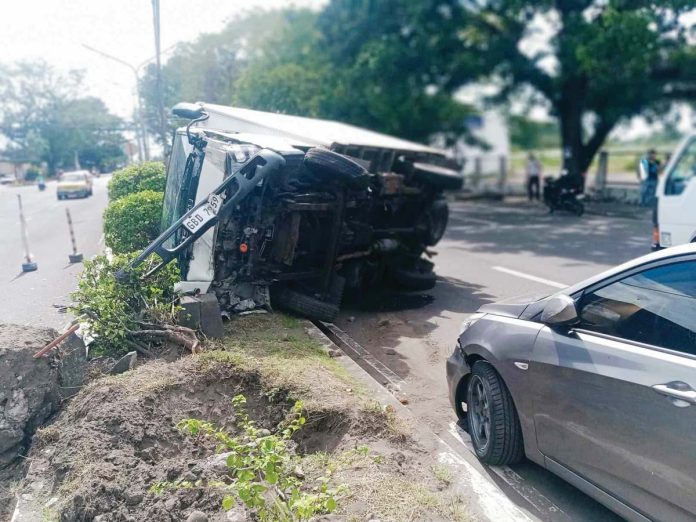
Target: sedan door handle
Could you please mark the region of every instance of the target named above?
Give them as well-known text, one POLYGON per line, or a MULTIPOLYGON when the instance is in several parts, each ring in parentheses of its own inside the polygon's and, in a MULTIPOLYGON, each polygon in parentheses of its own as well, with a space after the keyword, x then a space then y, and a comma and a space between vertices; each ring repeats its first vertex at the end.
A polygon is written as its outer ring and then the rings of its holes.
MULTIPOLYGON (((696 404, 696 390, 692 389, 688 384, 680 381, 675 381, 670 383, 653 385, 652 388, 657 392, 668 397, 691 404, 696 404)), ((674 404, 679 406, 680 404, 674 404)))

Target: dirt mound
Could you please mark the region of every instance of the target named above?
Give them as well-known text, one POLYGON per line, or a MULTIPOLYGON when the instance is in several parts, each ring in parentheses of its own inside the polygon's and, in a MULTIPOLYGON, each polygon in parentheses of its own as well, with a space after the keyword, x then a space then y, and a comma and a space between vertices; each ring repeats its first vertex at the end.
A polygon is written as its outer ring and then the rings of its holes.
POLYGON ((58 335, 53 329, 4 324, 0 324, 0 477, 0 519, 9 510, 12 499, 7 482, 21 475, 23 468, 22 462, 17 462, 18 456, 25 453, 30 439, 38 427, 48 420, 58 409, 60 402, 78 390, 81 383, 84 358, 84 346, 79 338, 74 335, 46 357, 34 359, 33 354, 58 335))
POLYGON ((294 435, 290 451, 298 457, 299 476, 308 492, 328 476, 331 488, 347 488, 337 495, 338 511, 325 520, 366 520, 382 516, 382 520, 455 520, 446 514, 447 505, 442 499, 430 470, 432 462, 409 437, 408 426, 401 425, 394 412, 376 403, 334 358, 308 337, 299 322, 281 317, 234 320, 234 331, 229 330, 226 338, 203 353, 173 362, 153 361, 123 375, 102 377, 88 384, 59 414, 53 423, 37 431, 30 456, 32 464, 20 493, 22 511, 37 515, 18 520, 95 521, 185 521, 194 511, 203 512, 208 521, 257 520, 243 509, 232 517, 222 508, 221 482, 230 482, 225 460, 210 438, 186 436, 175 427, 182 419, 193 418, 211 422, 235 436, 238 431, 232 399, 240 393, 246 397, 246 412, 259 428, 273 431, 300 398, 304 403, 305 425, 294 435), (399 492, 403 484, 410 484, 409 494, 399 492))
POLYGON ((147 492, 154 483, 184 479, 194 482, 200 478, 213 479, 205 460, 215 453, 214 443, 208 442, 203 444, 181 434, 174 426, 183 418, 199 418, 211 421, 234 432, 231 398, 240 393, 247 397, 250 413, 260 426, 270 428, 283 418, 286 404, 270 404, 253 375, 243 374, 230 367, 201 372, 198 360, 190 357, 174 363, 151 362, 124 376, 102 378, 92 383, 72 401, 55 423, 39 431, 35 439, 36 449, 47 448, 49 465, 53 473, 52 489, 63 500, 53 508, 63 521, 90 521, 101 515, 100 521, 123 520, 184 520, 193 509, 222 514, 221 496, 182 489, 165 498, 147 492))

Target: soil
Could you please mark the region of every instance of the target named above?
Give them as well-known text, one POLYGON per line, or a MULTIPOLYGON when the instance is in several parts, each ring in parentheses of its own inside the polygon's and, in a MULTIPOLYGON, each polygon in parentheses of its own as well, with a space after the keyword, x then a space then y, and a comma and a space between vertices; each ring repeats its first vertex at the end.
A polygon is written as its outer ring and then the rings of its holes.
POLYGON ((47 421, 59 408, 62 401, 79 389, 84 361, 84 346, 79 338, 72 335, 58 348, 41 358, 34 359, 33 355, 58 335, 54 329, 22 325, 0 324, 0 520, 8 519, 14 501, 14 487, 26 470, 27 462, 25 456, 29 442, 36 429, 47 421))
POLYGON ((459 499, 448 498, 446 473, 433 473, 433 463, 410 435, 412 429, 393 412, 364 394, 359 383, 343 372, 338 364, 290 318, 248 316, 234 320, 226 339, 199 355, 191 355, 174 362, 150 361, 123 375, 99 377, 88 384, 53 421, 35 434, 30 455, 32 465, 20 493, 44 520, 77 521, 184 521, 194 511, 204 512, 209 521, 256 520, 254 512, 236 509, 233 516, 222 508, 222 495, 206 483, 229 480, 225 467, 215 466, 216 448, 210 440, 183 435, 175 426, 181 419, 196 418, 212 422, 234 434, 232 397, 241 393, 247 398, 247 413, 262 428, 272 430, 285 417, 296 399, 304 400, 307 423, 297 435, 295 450, 301 456, 305 487, 312 488, 320 476, 329 476, 331 487, 348 486, 338 497, 339 510, 321 520, 469 520, 461 512, 459 499), (203 480, 197 487, 169 489, 162 493, 151 492, 153 484, 183 480, 193 483, 203 480))

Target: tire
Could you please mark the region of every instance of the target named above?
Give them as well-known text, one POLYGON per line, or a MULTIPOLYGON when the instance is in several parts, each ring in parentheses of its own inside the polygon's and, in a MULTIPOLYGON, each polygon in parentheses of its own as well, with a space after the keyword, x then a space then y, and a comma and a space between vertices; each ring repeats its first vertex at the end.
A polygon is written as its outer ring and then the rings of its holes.
POLYGON ((57 197, 58 200, 62 200, 65 198, 62 195, 58 194, 57 197))
POLYGON ((467 387, 467 411, 469 431, 476 455, 481 461, 490 465, 508 465, 521 461, 524 457, 524 448, 522 434, 518 416, 511 396, 504 382, 492 366, 487 361, 478 361, 473 365, 471 377, 467 387), (488 428, 483 427, 487 424, 488 428))
POLYGON ((449 217, 449 210, 447 202, 445 199, 436 199, 426 213, 427 219, 428 232, 426 238, 428 246, 433 246, 438 243, 445 233, 449 217))
POLYGON ((354 189, 365 189, 369 184, 369 175, 366 169, 362 166, 343 155, 337 153, 324 148, 312 148, 305 154, 304 161, 305 167, 316 176, 326 180, 336 180, 354 189))
POLYGON ((453 170, 438 166, 419 163, 413 163, 413 178, 417 180, 441 190, 460 190, 463 185, 463 176, 453 170))
POLYGON ((574 212, 576 216, 581 217, 584 213, 584 205, 582 202, 578 201, 575 204, 574 212))
POLYGON ((432 263, 419 259, 414 267, 409 269, 399 268, 392 269, 388 274, 390 279, 397 287, 411 291, 424 291, 432 289, 436 283, 436 276, 432 269, 433 267, 432 263))
POLYGON ((275 304, 280 308, 293 312, 311 319, 319 320, 325 322, 333 322, 336 318, 340 309, 337 304, 329 303, 303 293, 287 288, 282 288, 277 293, 275 297, 275 304))

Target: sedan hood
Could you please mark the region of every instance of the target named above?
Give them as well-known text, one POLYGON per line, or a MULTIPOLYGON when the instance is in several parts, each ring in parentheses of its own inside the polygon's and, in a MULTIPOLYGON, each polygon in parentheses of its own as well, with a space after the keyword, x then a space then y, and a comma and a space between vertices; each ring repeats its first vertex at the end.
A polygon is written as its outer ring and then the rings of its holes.
POLYGON ((514 318, 518 318, 530 304, 535 303, 550 295, 547 293, 542 294, 537 293, 533 294, 520 296, 504 300, 495 303, 485 304, 478 310, 483 313, 489 313, 502 316, 514 318))

